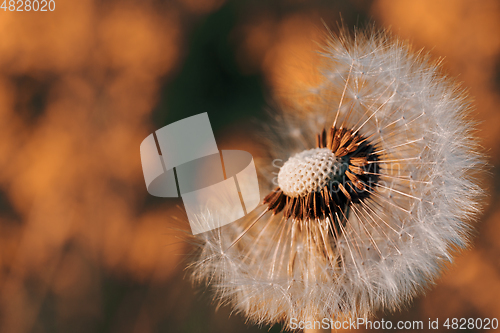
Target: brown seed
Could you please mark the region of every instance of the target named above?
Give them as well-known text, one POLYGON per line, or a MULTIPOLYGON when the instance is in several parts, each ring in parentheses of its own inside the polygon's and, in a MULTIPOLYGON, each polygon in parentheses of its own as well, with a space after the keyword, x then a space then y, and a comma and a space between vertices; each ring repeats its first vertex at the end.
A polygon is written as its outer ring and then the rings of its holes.
POLYGON ((327 144, 327 148, 332 149, 332 145, 334 138, 335 132, 335 128, 333 127, 329 129, 328 134, 326 140, 327 144))
POLYGON ((346 131, 342 138, 340 142, 340 147, 343 147, 349 140, 350 139, 352 138, 352 132, 353 131, 349 130, 347 131, 346 131))
POLYGON ((355 166, 353 165, 349 165, 349 170, 356 174, 361 175, 365 174, 364 173, 364 171, 362 167, 355 166))
POLYGON ((342 184, 339 183, 339 187, 340 189, 347 198, 349 202, 350 200, 351 202, 351 197, 349 193, 347 191, 342 184))
POLYGON ((358 179, 354 174, 353 174, 347 170, 346 169, 345 173, 348 178, 354 183, 359 180, 358 179))
POLYGON ((337 130, 333 138, 332 144, 331 147, 332 152, 335 152, 338 148, 340 143, 341 135, 341 130, 337 130))
POLYGON ((334 153, 336 157, 342 157, 346 155, 347 154, 347 150, 344 148, 340 148, 334 153))
POLYGON ((366 165, 367 163, 367 158, 365 157, 353 157, 350 159, 350 163, 355 166, 362 167, 366 165))

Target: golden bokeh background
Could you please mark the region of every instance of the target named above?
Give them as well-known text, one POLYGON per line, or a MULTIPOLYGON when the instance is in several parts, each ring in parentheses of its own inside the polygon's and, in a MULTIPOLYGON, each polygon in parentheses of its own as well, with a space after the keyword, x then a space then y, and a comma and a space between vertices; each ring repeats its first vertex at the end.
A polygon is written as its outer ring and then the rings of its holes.
MULTIPOLYGON (((390 28, 393 33, 411 41, 415 48, 429 50, 436 59, 443 56, 445 70, 464 84, 473 96, 481 144, 487 149, 492 167, 484 181, 489 193, 482 218, 478 222, 472 248, 459 254, 434 287, 399 313, 379 315, 387 320, 420 320, 454 318, 500 318, 500 135, 500 1, 433 0, 417 1, 365 0, 341 1, 299 0, 153 0, 139 1, 57 0, 54 12, 0 12, 0 332, 266 332, 269 328, 248 325, 227 306, 216 310, 209 292, 191 285, 184 270, 190 249, 176 229, 188 227, 179 199, 160 199, 149 196, 145 188, 139 154, 139 144, 151 132, 168 123, 208 110, 220 148, 249 150, 256 157, 260 149, 250 137, 255 125, 247 125, 250 118, 265 119, 265 108, 274 101, 287 104, 299 100, 301 90, 314 82, 315 51, 326 32, 322 20, 334 31, 341 20, 350 31, 356 24, 390 28)), ((279 332, 281 327, 275 325, 270 332, 279 332)))

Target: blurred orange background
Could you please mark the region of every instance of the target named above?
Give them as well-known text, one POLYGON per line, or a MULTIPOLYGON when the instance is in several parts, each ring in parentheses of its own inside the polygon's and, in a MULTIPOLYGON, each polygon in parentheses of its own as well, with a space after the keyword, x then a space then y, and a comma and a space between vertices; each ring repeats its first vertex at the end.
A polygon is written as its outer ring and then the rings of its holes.
POLYGON ((492 169, 484 182, 490 192, 484 215, 477 224, 472 248, 459 254, 434 287, 398 314, 379 314, 387 320, 424 320, 439 318, 500 318, 500 185, 500 107, 500 1, 416 1, 364 0, 342 1, 265 0, 76 1, 56 1, 55 12, 12 12, 0 10, 0 237, 0 332, 254 332, 270 330, 244 324, 245 319, 225 307, 216 311, 209 292, 192 287, 184 270, 191 248, 183 242, 176 227, 188 228, 180 200, 151 198, 146 191, 139 156, 140 141, 157 128, 191 115, 208 111, 220 147, 248 150, 257 157, 260 149, 250 137, 255 125, 247 125, 249 119, 265 119, 265 107, 273 101, 290 104, 313 79, 310 74, 317 57, 314 53, 326 32, 322 20, 334 31, 341 20, 348 29, 373 23, 411 41, 415 48, 429 50, 435 58, 444 57, 445 70, 464 84, 473 96, 481 143, 489 153, 492 169))

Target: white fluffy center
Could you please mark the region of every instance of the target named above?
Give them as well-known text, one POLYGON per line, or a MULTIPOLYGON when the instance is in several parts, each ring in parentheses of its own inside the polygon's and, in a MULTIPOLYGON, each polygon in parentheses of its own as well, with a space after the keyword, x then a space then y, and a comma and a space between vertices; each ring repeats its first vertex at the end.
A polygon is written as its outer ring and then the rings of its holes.
POLYGON ((316 148, 301 152, 291 157, 281 168, 278 174, 278 185, 285 194, 291 197, 295 197, 304 196, 308 193, 319 190, 325 186, 333 175, 335 164, 337 160, 331 150, 327 148, 316 148))

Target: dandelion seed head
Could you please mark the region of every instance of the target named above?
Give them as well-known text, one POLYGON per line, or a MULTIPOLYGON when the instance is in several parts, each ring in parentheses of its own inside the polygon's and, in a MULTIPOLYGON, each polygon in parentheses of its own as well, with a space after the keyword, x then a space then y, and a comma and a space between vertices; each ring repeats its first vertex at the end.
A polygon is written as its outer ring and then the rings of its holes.
MULTIPOLYGON (((438 65, 421 53, 414 53, 410 46, 387 33, 370 30, 349 36, 345 33, 330 38, 321 53, 324 61, 320 68, 323 81, 307 90, 312 95, 306 104, 299 104, 276 115, 276 125, 269 133, 269 152, 272 158, 286 161, 279 170, 277 187, 272 190, 270 185, 261 207, 242 220, 199 235, 199 258, 193 265, 193 278, 213 285, 220 303, 229 303, 253 322, 271 324, 281 321, 287 329, 291 319, 325 318, 342 319, 370 316, 377 310, 397 310, 432 283, 440 273, 444 264, 451 261, 454 250, 467 246, 471 222, 480 211, 483 190, 476 180, 484 165, 484 159, 474 135, 474 123, 469 119, 470 109, 467 95, 455 82, 442 74, 438 65)), ((211 220, 211 214, 199 218, 211 220)))

